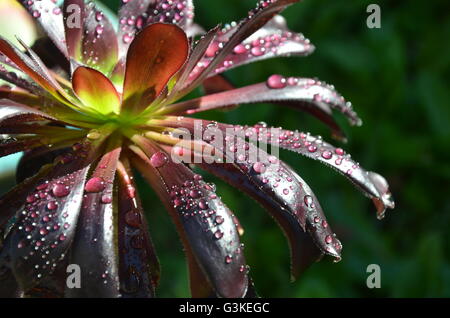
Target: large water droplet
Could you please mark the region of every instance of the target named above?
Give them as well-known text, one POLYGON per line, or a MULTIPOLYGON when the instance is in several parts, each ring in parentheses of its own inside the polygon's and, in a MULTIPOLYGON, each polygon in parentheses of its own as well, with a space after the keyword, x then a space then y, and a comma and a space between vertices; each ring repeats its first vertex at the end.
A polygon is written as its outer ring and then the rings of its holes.
POLYGON ((168 161, 167 155, 162 152, 158 152, 156 153, 155 153, 151 156, 150 161, 151 165, 156 168, 159 168, 165 165, 168 161))
POLYGON ((89 179, 86 184, 85 187, 85 191, 91 193, 96 193, 104 190, 105 186, 105 183, 103 179, 99 177, 94 177, 90 179, 89 179))

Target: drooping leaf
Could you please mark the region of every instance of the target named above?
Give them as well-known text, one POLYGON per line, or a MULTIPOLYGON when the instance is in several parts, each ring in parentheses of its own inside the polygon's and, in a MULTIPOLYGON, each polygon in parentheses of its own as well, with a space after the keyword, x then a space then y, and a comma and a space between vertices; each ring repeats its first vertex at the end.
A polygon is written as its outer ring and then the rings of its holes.
POLYGON ((136 185, 133 180, 133 175, 127 159, 123 158, 118 167, 118 200, 119 248, 120 253, 119 264, 119 269, 120 285, 122 297, 155 297, 155 289, 158 285, 160 273, 159 263, 156 254, 148 229, 144 213, 136 187, 136 185))
POLYGON ((241 297, 245 295, 248 283, 244 257, 239 240, 239 236, 230 211, 219 199, 211 186, 202 181, 200 176, 195 174, 182 164, 177 164, 170 161, 169 157, 150 142, 142 139, 138 142, 145 154, 141 150, 133 148, 135 155, 132 159, 134 164, 149 182, 158 194, 170 213, 181 235, 183 243, 190 246, 200 267, 212 285, 217 295, 224 297, 241 297))
POLYGON ((279 75, 273 75, 268 79, 266 83, 260 83, 206 96, 172 105, 167 108, 167 112, 185 113, 192 114, 208 110, 228 107, 234 104, 249 104, 266 102, 279 104, 291 107, 295 109, 307 111, 329 125, 336 136, 343 137, 343 134, 338 125, 334 120, 332 114, 332 110, 339 111, 347 117, 351 124, 360 125, 361 121, 357 115, 353 110, 351 104, 347 103, 344 98, 335 91, 333 87, 317 80, 291 77, 287 79, 279 75))
MULTIPOLYGON (((233 50, 208 76, 213 76, 239 66, 270 58, 288 56, 303 56, 311 54, 314 50, 314 46, 300 33, 294 33, 287 28, 285 19, 281 15, 277 15, 260 29, 236 46, 233 50)), ((225 45, 234 32, 236 32, 238 27, 231 27, 215 40, 208 48, 206 54, 191 75, 194 79, 197 73, 201 73, 203 68, 207 67, 215 57, 221 46, 225 45)))
POLYGON ((82 183, 84 195, 82 200, 75 238, 72 245, 69 260, 70 264, 78 264, 82 269, 81 274, 82 288, 66 289, 65 295, 69 297, 120 297, 119 278, 119 251, 117 243, 117 215, 113 212, 118 203, 113 200, 113 185, 121 148, 114 146, 101 158, 94 171, 87 181, 82 183))

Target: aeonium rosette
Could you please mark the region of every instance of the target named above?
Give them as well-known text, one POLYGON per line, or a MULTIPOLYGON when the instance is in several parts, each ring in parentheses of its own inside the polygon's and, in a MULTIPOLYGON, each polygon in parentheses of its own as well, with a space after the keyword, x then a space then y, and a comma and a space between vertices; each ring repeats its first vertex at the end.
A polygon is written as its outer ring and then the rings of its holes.
POLYGON ((105 14, 93 4, 78 0, 65 0, 61 7, 51 0, 20 1, 46 32, 49 41, 18 49, 4 38, 0 39, 0 78, 8 83, 0 88, 0 132, 4 137, 0 146, 1 156, 25 151, 17 170, 18 184, 0 200, 0 296, 128 297, 153 297, 159 278, 159 265, 133 178, 133 167, 141 173, 166 207, 177 227, 186 252, 193 296, 243 297, 256 295, 245 260, 240 237, 243 230, 237 218, 220 199, 214 186, 193 170, 192 164, 219 177, 258 201, 275 218, 289 241, 292 259, 291 273, 294 278, 312 261, 325 254, 340 260, 342 245, 332 231, 312 190, 288 164, 245 139, 251 136, 256 140, 296 152, 330 166, 347 177, 375 203, 380 219, 386 209, 394 206, 386 180, 378 174, 365 170, 343 150, 307 133, 280 129, 276 132, 263 124, 246 127, 194 119, 186 116, 202 111, 268 102, 309 112, 330 126, 334 137, 343 138, 343 133, 333 118, 333 112, 342 113, 353 124, 360 124, 360 120, 349 103, 328 84, 314 79, 273 75, 263 82, 235 89, 221 74, 231 68, 268 58, 310 54, 315 48, 303 35, 290 31, 280 13, 284 8, 299 0, 263 0, 239 22, 205 32, 193 22, 194 8, 191 0, 123 0, 119 11, 117 32, 105 14), (67 288, 66 269, 70 263, 81 267, 82 288, 67 288), (220 146, 202 133, 212 127, 234 146, 220 146), (187 101, 181 99, 201 84, 208 95, 187 101), (202 160, 205 150, 218 160, 202 160), (187 133, 195 137, 188 140, 183 138, 187 133), (198 138, 195 129, 202 130, 198 138))

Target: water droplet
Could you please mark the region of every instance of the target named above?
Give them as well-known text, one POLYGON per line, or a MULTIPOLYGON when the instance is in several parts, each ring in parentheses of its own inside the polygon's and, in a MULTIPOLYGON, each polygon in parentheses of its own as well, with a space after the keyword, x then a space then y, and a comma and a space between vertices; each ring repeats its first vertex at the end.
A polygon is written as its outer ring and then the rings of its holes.
POLYGON ((70 191, 69 187, 63 184, 55 184, 52 189, 52 192, 55 197, 62 197, 67 196, 70 192, 70 191))
POLYGON ((280 89, 286 87, 287 83, 286 84, 286 80, 283 76, 276 74, 274 74, 268 78, 266 84, 269 88, 276 89, 280 89))
POLYGON ((156 152, 151 156, 150 161, 151 165, 156 168, 159 168, 165 165, 168 161, 167 155, 162 152, 156 152))
POLYGON ((218 230, 214 233, 214 237, 217 239, 221 239, 223 237, 224 233, 222 231, 218 230))
POLYGON ((256 173, 260 174, 265 172, 266 171, 266 167, 265 167, 264 163, 260 162, 257 162, 253 164, 253 169, 256 173))
POLYGON ((137 228, 139 228, 141 224, 141 220, 140 215, 138 212, 139 211, 131 210, 125 214, 125 222, 130 226, 137 228))
POLYGON ((314 206, 313 199, 310 195, 305 195, 304 197, 304 201, 305 205, 309 208, 312 208, 314 206))
POLYGON ((327 150, 322 153, 322 157, 325 159, 327 159, 327 160, 332 158, 332 153, 329 151, 327 150))
POLYGON ((94 177, 90 179, 89 179, 86 184, 85 187, 85 191, 91 193, 96 193, 104 190, 105 186, 105 183, 103 179, 99 177, 94 177))

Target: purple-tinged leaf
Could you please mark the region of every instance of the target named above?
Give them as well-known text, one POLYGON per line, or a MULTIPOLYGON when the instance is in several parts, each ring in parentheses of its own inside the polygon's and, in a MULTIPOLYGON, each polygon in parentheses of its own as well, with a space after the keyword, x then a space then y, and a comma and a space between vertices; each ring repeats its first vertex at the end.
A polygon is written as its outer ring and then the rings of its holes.
POLYGON ((166 108, 165 113, 183 113, 192 114, 208 110, 228 107, 234 104, 249 104, 269 102, 287 106, 297 109, 307 111, 321 120, 330 126, 336 136, 342 137, 343 134, 334 120, 332 114, 332 110, 336 110, 342 113, 347 117, 351 124, 360 125, 361 121, 357 115, 353 110, 351 104, 346 102, 344 98, 335 91, 333 87, 317 80, 291 77, 285 78, 280 75, 272 75, 266 82, 243 87, 220 93, 205 96, 195 99, 175 104, 166 108))
POLYGON ((44 120, 49 121, 56 121, 76 127, 91 127, 93 123, 96 123, 95 119, 71 109, 47 96, 36 95, 25 92, 0 88, 0 125, 2 130, 4 126, 13 126, 25 122, 44 120), (11 110, 11 108, 17 108, 17 107, 22 109, 11 110), (5 122, 1 118, 6 115, 5 122), (20 115, 22 110, 25 115, 20 115), (8 110, 2 110, 7 108, 8 105, 8 110), (11 114, 8 112, 14 112, 11 114))
POLYGON ((125 58, 129 46, 137 32, 139 31, 147 25, 146 21, 148 17, 148 13, 150 9, 150 5, 155 1, 153 0, 135 0, 133 1, 121 1, 121 6, 118 13, 119 24, 118 33, 119 54, 119 58, 121 59, 125 58))
POLYGON ((194 16, 194 9, 193 0, 156 0, 150 7, 148 21, 147 19, 147 24, 158 23, 168 23, 175 24, 182 28, 186 30, 187 27, 192 25, 194 16))
POLYGON ((40 139, 43 138, 38 136, 28 137, 16 137, 8 136, 7 138, 1 137, 0 140, 0 157, 8 156, 8 155, 34 148, 44 145, 40 139))
POLYGON ((45 113, 30 107, 23 105, 17 103, 9 100, 1 99, 0 102, 0 128, 4 125, 13 125, 18 124, 29 121, 48 120, 53 121, 57 121, 57 119, 45 113))
POLYGON ((22 289, 27 290, 35 286, 45 277, 51 274, 70 246, 74 235, 83 193, 84 180, 88 170, 84 158, 80 157, 71 162, 54 166, 48 175, 28 188, 25 196, 14 197, 7 204, 15 204, 19 202, 22 206, 16 211, 23 211, 17 216, 18 219, 6 240, 3 253, 8 253, 11 260, 11 265, 14 274, 22 289))
POLYGON ((201 38, 199 40, 195 46, 190 53, 188 60, 185 64, 179 71, 176 75, 177 81, 171 91, 171 93, 168 97, 169 102, 178 98, 178 92, 185 84, 190 75, 206 51, 211 42, 212 42, 217 34, 219 27, 217 26, 212 29, 201 38))
POLYGON ((58 100, 65 102, 73 100, 61 87, 57 81, 55 80, 39 57, 27 46, 22 41, 21 44, 31 56, 29 57, 24 53, 20 51, 8 41, 0 37, 0 52, 2 53, 14 62, 20 69, 34 80, 38 84, 54 96, 58 100))
POLYGON ((59 157, 64 159, 64 154, 68 153, 70 149, 63 146, 55 145, 50 148, 48 147, 42 147, 34 149, 29 150, 29 149, 26 150, 20 159, 16 169, 16 183, 18 184, 38 173, 41 168, 46 165, 52 163, 59 157))
POLYGON ((62 260, 60 261, 52 273, 52 274, 47 276, 40 281, 39 284, 28 290, 24 292, 24 298, 64 298, 64 290, 67 283, 68 274, 67 269, 68 267, 67 256, 62 260))
POLYGON ((9 83, 25 90, 33 93, 42 94, 43 90, 32 82, 22 76, 21 72, 15 71, 10 71, 6 69, 0 64, 0 79, 1 79, 9 83))
POLYGON ((159 263, 156 254, 148 229, 144 213, 128 161, 124 158, 123 163, 119 163, 118 170, 118 195, 119 249, 120 253, 119 264, 120 289, 123 297, 155 297, 155 289, 158 285, 160 273, 159 263))
MULTIPOLYGON (((315 248, 313 243, 306 233, 308 231, 313 240, 322 252, 339 259, 342 246, 336 238, 328 224, 317 200, 308 185, 286 164, 274 156, 270 156, 263 150, 225 131, 224 127, 208 125, 208 122, 204 122, 202 135, 217 134, 211 129, 220 129, 226 140, 227 144, 215 149, 215 155, 225 159, 218 161, 210 162, 206 160, 200 161, 192 161, 201 168, 223 179, 235 187, 247 193, 265 207, 282 228, 288 239, 291 248, 292 264, 291 272, 293 278, 297 278, 302 271, 312 262, 319 258, 320 252, 315 248)), ((192 160, 192 149, 197 152, 196 148, 191 147, 191 149, 183 149, 185 155, 192 160)), ((193 126, 183 126, 193 132, 193 126)), ((237 129, 237 133, 243 131, 237 129)))
POLYGON ((0 227, 5 237, 4 247, 0 252, 0 261, 7 259, 22 290, 27 290, 38 285, 46 276, 51 275, 70 247, 74 236, 84 190, 84 182, 91 163, 96 158, 98 150, 102 145, 109 132, 109 127, 107 126, 98 130, 99 138, 92 140, 88 139, 81 144, 74 144, 72 152, 67 153, 56 159, 52 165, 47 165, 36 175, 20 184, 0 199, 0 209, 4 214, 1 218, 0 227), (11 217, 15 217, 10 226, 5 226, 6 222, 11 221, 11 217))
POLYGON ((167 155, 151 142, 138 137, 139 145, 145 153, 133 146, 132 150, 136 153, 132 158, 133 165, 142 173, 158 194, 173 218, 184 244, 190 247, 200 267, 208 278, 218 296, 223 297, 243 297, 246 292, 248 283, 244 257, 237 229, 234 223, 232 214, 216 195, 211 185, 202 181, 201 176, 195 174, 184 165, 172 162, 167 155))
POLYGON ((196 87, 206 78, 233 52, 234 48, 262 27, 277 14, 291 4, 300 1, 298 0, 263 0, 258 3, 257 7, 249 12, 248 16, 239 22, 235 32, 231 35, 226 43, 221 47, 218 50, 215 54, 215 58, 203 69, 203 71, 184 87, 181 95, 184 95, 191 91, 196 87))
POLYGON ((107 16, 92 4, 85 4, 83 0, 66 0, 64 3, 64 24, 69 56, 82 64, 98 70, 106 74, 108 74, 117 62, 118 56, 118 44, 116 34, 112 25, 107 16), (78 20, 72 21, 74 14, 78 15, 78 20), (74 13, 71 8, 75 9, 76 13, 74 13))
MULTIPOLYGON (((208 76, 213 76, 239 66, 270 58, 286 56, 303 56, 311 54, 314 50, 314 46, 309 43, 311 42, 301 34, 292 32, 287 28, 285 20, 282 16, 277 15, 264 26, 252 35, 236 46, 230 54, 208 76)), ((203 68, 207 67, 214 58, 221 47, 225 45, 228 38, 225 36, 219 36, 209 47, 206 54, 191 75, 191 78, 195 78, 199 72, 200 74, 203 68)))
POLYGON ((65 56, 68 56, 65 39, 64 32, 64 28, 63 17, 61 8, 57 5, 55 1, 51 0, 39 0, 35 1, 31 0, 21 0, 19 1, 28 11, 39 23, 53 42, 65 56))
POLYGON ((281 148, 293 151, 320 162, 332 168, 348 178, 349 180, 367 196, 373 200, 376 206, 379 218, 383 218, 386 208, 393 209, 395 205, 385 179, 376 173, 365 170, 355 161, 343 149, 335 147, 325 142, 319 137, 312 136, 306 133, 296 131, 282 130, 278 130, 278 136, 274 136, 268 128, 257 126, 250 129, 260 141, 270 144, 274 143, 281 148))
POLYGON ((114 211, 118 204, 113 199, 113 184, 121 149, 120 147, 112 147, 112 149, 101 158, 94 171, 85 184, 83 182, 84 191, 76 233, 69 260, 70 264, 78 264, 82 270, 81 274, 82 288, 66 289, 66 296, 73 297, 120 297, 118 268, 119 260, 119 251, 115 237, 117 233, 117 216, 114 211))

